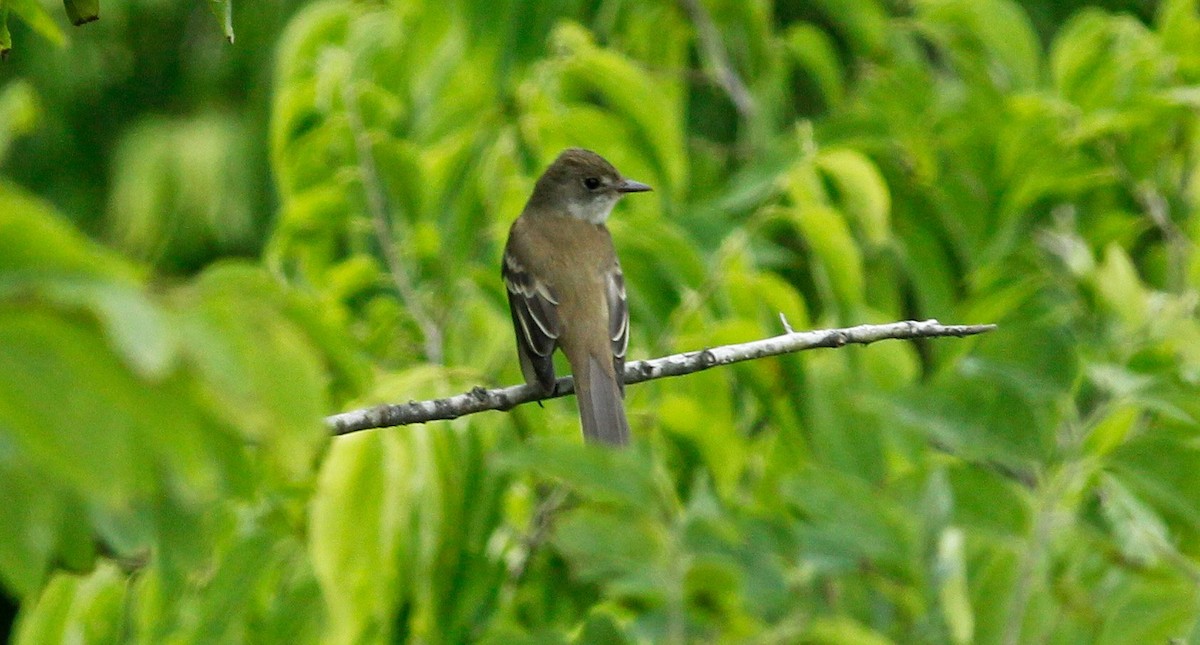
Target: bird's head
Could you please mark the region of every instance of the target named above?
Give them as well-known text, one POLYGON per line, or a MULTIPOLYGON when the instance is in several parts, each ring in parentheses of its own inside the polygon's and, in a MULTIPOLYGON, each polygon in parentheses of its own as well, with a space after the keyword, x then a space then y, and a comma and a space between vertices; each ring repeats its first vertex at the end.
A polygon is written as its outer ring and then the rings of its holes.
POLYGON ((651 187, 640 182, 624 178, 606 159, 591 151, 578 148, 571 148, 562 152, 537 181, 530 203, 543 208, 559 212, 564 209, 570 216, 596 224, 605 222, 618 200, 626 193, 650 191, 651 187))

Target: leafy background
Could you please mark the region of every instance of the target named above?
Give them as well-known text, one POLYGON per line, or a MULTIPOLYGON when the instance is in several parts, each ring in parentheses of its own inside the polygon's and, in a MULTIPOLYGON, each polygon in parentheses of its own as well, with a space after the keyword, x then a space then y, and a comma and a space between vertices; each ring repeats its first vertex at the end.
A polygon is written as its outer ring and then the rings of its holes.
POLYGON ((1197 319, 1200 224, 1200 11, 1196 1, 824 0, 570 0, 563 2, 268 0, 233 4, 232 45, 204 3, 104 0, 100 21, 75 30, 53 3, 6 0, 13 49, 0 72, 0 580, 13 642, 364 642, 1143 643, 1200 640, 1200 326, 1197 319), (780 311, 796 329, 920 318, 1001 324, 987 337, 809 352, 630 388, 628 406, 638 445, 625 453, 582 447, 572 400, 330 440, 321 416, 376 402, 423 398, 519 380, 498 269, 504 237, 542 167, 567 145, 591 147, 657 191, 625 200, 611 223, 630 289, 635 359, 780 333, 780 311))

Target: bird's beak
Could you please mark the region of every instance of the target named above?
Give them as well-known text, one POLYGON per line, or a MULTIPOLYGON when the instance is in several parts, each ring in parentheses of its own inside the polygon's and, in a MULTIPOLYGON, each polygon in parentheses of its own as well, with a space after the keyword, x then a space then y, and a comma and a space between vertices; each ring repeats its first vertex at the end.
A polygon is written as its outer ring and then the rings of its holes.
POLYGON ((621 193, 628 193, 652 191, 652 187, 646 184, 636 181, 628 179, 624 179, 615 186, 616 190, 621 193))

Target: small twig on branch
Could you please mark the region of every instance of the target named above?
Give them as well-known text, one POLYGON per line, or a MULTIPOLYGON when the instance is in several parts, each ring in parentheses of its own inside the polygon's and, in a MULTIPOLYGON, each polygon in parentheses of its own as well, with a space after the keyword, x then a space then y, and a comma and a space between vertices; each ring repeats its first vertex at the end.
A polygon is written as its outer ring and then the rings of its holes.
MULTIPOLYGON (((810 349, 840 347, 849 344, 868 344, 880 340, 970 336, 994 330, 996 325, 943 325, 934 319, 791 333, 765 339, 629 363, 625 366, 624 383, 633 384, 664 377, 684 375, 723 365, 810 349)), ((448 398, 378 406, 336 414, 326 418, 326 423, 334 434, 346 434, 362 430, 453 419, 485 410, 507 410, 524 403, 560 397, 574 392, 573 379, 569 376, 558 379, 553 394, 542 396, 530 385, 519 385, 488 390, 482 387, 448 398)))
POLYGON ((796 333, 791 326, 784 313, 780 311, 779 316, 782 325, 784 329, 787 334, 792 334, 796 333))

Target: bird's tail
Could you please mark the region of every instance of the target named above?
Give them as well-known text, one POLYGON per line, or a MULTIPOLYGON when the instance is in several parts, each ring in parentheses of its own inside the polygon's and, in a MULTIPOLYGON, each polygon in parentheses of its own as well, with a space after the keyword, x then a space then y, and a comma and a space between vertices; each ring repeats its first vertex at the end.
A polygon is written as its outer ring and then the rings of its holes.
POLYGON ((623 446, 629 443, 630 431, 623 403, 623 394, 614 374, 611 362, 608 369, 594 356, 588 355, 583 361, 582 369, 574 369, 576 393, 583 431, 586 440, 615 446, 623 446))

